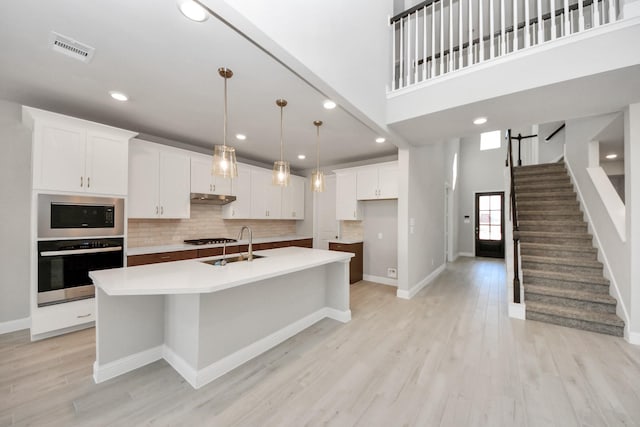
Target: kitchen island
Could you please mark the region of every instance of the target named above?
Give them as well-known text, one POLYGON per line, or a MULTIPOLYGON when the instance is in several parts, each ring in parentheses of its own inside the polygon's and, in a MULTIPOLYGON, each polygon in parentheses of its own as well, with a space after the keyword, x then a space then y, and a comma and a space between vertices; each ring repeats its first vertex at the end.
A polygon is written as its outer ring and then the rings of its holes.
POLYGON ((217 266, 202 262, 220 257, 190 260, 90 272, 96 288, 96 360, 94 364, 94 381, 102 382, 163 358, 195 388, 199 388, 287 339, 326 317, 347 323, 351 318, 349 303, 349 261, 353 254, 296 247, 288 247, 254 252, 263 258, 217 266))

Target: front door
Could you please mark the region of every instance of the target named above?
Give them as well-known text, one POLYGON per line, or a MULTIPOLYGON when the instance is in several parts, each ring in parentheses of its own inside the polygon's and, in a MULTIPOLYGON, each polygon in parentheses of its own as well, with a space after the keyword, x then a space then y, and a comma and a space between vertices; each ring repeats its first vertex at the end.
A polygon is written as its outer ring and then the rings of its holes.
POLYGON ((475 240, 476 256, 502 258, 504 258, 504 192, 489 192, 485 193, 476 193, 475 212, 476 223, 475 236, 475 240))

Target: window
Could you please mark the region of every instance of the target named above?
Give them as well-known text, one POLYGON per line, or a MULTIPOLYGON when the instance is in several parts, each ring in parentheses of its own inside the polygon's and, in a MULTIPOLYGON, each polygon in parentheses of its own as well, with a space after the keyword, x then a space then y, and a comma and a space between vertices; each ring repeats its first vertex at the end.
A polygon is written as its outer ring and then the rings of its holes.
POLYGON ((497 149, 501 147, 501 132, 499 129, 498 131, 486 132, 481 134, 480 149, 482 151, 486 150, 497 149))
POLYGON ((457 153, 455 153, 454 156, 452 167, 452 189, 455 191, 457 181, 458 167, 458 162, 457 153))

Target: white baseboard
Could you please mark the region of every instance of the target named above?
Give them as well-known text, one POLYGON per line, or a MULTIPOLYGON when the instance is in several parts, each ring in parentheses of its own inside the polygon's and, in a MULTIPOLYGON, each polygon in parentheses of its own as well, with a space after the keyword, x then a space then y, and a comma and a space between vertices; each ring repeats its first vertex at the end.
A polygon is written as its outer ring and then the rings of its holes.
MULTIPOLYGON (((640 333, 636 332, 630 332, 626 330, 625 333, 625 340, 631 344, 636 345, 640 345, 640 333)), ((627 327, 624 329, 628 329, 628 325, 627 327)))
POLYGON ((459 251, 458 256, 469 257, 473 257, 476 256, 472 253, 468 252, 460 252, 459 251))
POLYGON ((193 388, 197 388, 197 378, 198 372, 168 346, 164 345, 163 348, 163 357, 193 388))
POLYGON ((323 308, 271 334, 223 358, 196 372, 196 376, 194 388, 198 389, 252 359, 276 346, 326 317, 331 317, 327 308, 323 308))
POLYGON ((31 327, 31 321, 30 316, 26 318, 18 319, 4 322, 0 322, 0 335, 2 334, 9 333, 21 330, 28 329, 31 327))
POLYGON ((343 311, 332 308, 326 307, 325 309, 326 313, 326 317, 336 320, 340 322, 345 323, 349 322, 351 319, 351 312, 352 311, 348 310, 343 311))
POLYGON ((524 320, 526 319, 526 315, 525 304, 523 303, 514 303, 510 302, 508 308, 508 314, 510 318, 512 318, 524 320))
POLYGON ((371 275, 363 274, 363 280, 381 284, 397 287, 397 279, 388 278, 384 277, 371 275))
POLYGON ((58 329, 50 331, 37 334, 33 334, 33 327, 31 330, 31 341, 38 341, 43 339, 47 339, 53 337, 63 335, 81 330, 95 327, 95 320, 90 322, 84 323, 77 325, 71 326, 66 328, 58 329))
POLYGON ((414 286, 408 290, 398 289, 397 292, 397 297, 403 299, 410 299, 414 297, 419 291, 433 281, 437 276, 443 272, 446 267, 446 263, 441 265, 414 286))
POLYGON ((162 345, 154 347, 105 364, 100 366, 94 361, 93 377, 95 383, 100 383, 115 377, 126 373, 146 365, 154 362, 163 358, 163 346, 162 345))

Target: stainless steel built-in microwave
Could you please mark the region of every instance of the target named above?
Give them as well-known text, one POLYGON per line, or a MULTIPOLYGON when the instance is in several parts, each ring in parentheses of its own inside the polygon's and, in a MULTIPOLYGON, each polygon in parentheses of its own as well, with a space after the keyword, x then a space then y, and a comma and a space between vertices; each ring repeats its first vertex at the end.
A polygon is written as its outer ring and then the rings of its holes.
POLYGON ((58 237, 65 238, 111 236, 120 236, 124 234, 124 200, 120 198, 113 198, 40 194, 38 198, 38 238, 45 238, 58 237))

